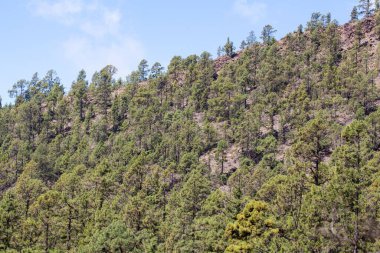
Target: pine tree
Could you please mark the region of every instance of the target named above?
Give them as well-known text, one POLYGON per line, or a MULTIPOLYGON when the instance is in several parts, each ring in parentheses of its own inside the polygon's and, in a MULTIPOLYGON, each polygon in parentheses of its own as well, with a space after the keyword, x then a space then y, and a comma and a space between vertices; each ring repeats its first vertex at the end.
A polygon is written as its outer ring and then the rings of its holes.
POLYGON ((247 44, 245 40, 244 39, 241 43, 239 48, 241 49, 239 50, 244 50, 246 48, 247 44))
POLYGON ((16 98, 16 99, 15 103, 17 104, 21 103, 27 99, 27 96, 26 98, 28 84, 26 80, 24 79, 18 81, 14 84, 11 90, 8 91, 10 97, 12 98, 16 98))
POLYGON ((217 49, 217 56, 220 57, 222 56, 223 50, 221 46, 220 45, 217 49))
POLYGON ((201 209, 204 202, 208 196, 210 191, 210 181, 202 174, 200 170, 196 169, 189 173, 188 178, 178 193, 172 195, 169 201, 169 207, 170 213, 167 222, 169 222, 170 229, 169 234, 166 239, 167 241, 167 251, 173 250, 175 251, 196 252, 194 251, 196 240, 195 233, 196 229, 193 223, 201 209))
POLYGON ((217 159, 220 164, 221 168, 220 171, 220 175, 223 175, 224 171, 224 165, 226 161, 226 150, 228 147, 227 142, 224 140, 222 140, 218 142, 216 154, 217 159))
POLYGON ((87 98, 88 82, 84 79, 86 79, 86 74, 84 70, 81 70, 78 75, 77 79, 75 83, 73 83, 71 91, 73 93, 75 100, 75 105, 78 112, 79 118, 82 122, 84 119, 84 109, 87 98))
POLYGON ((15 232, 19 227, 19 219, 21 215, 18 209, 18 205, 14 193, 10 191, 6 191, 8 192, 3 193, 0 202, 0 250, 5 251, 12 249, 16 245, 12 245, 15 238, 15 232))
POLYGON ((357 21, 358 19, 358 11, 356 6, 354 6, 351 12, 351 21, 357 21))
POLYGON ((363 15, 366 17, 370 16, 373 12, 373 2, 370 0, 359 0, 358 10, 358 14, 363 15))
POLYGON ((362 121, 354 121, 343 129, 342 134, 345 144, 339 147, 334 151, 333 158, 333 163, 337 170, 336 178, 333 179, 335 184, 332 188, 335 192, 333 196, 342 196, 330 201, 340 201, 334 204, 332 208, 338 207, 337 212, 346 214, 344 219, 340 221, 342 226, 345 230, 345 232, 352 240, 352 244, 344 245, 345 249, 349 249, 354 252, 360 252, 362 246, 367 239, 363 237, 365 222, 362 218, 364 211, 365 203, 363 197, 363 189, 369 185, 370 171, 366 168, 370 157, 370 152, 368 147, 367 125, 362 121))
POLYGON ((268 45, 272 43, 274 40, 274 36, 273 36, 276 31, 271 25, 265 25, 263 29, 261 34, 261 38, 263 42, 263 43, 268 45))
POLYGON ((203 204, 201 209, 198 214, 196 220, 194 221, 195 227, 195 241, 194 250, 197 252, 223 252, 227 246, 227 242, 224 238, 224 231, 228 223, 232 221, 237 213, 237 205, 238 201, 228 194, 218 189, 210 194, 203 204))
POLYGON ((57 182, 54 187, 61 195, 59 203, 61 207, 58 211, 59 217, 58 221, 62 224, 63 228, 61 238, 64 238, 64 246, 68 251, 77 246, 79 241, 79 235, 82 231, 81 223, 85 222, 84 212, 82 204, 84 199, 82 199, 85 195, 81 182, 82 176, 84 175, 86 168, 83 166, 77 166, 72 172, 66 173, 61 176, 57 182))
POLYGON ((160 63, 156 62, 156 64, 155 62, 151 68, 149 78, 154 78, 152 79, 160 77, 163 73, 164 67, 162 67, 160 63))
POLYGON ((328 126, 326 120, 320 115, 314 119, 308 122, 304 127, 300 129, 296 143, 293 145, 293 149, 294 155, 297 160, 295 162, 295 166, 299 166, 306 169, 308 171, 304 175, 312 175, 312 182, 317 186, 323 183, 324 179, 324 175, 323 171, 325 167, 322 162, 323 158, 328 154, 330 149, 331 141, 329 137, 328 126))
POLYGON ((233 223, 228 224, 226 228, 225 234, 228 239, 229 245, 224 252, 259 252, 264 251, 273 252, 277 251, 282 247, 279 241, 281 235, 280 228, 276 221, 276 219, 273 215, 268 204, 261 201, 252 201, 247 204, 242 212, 237 215, 237 220, 233 223))
POLYGON ((225 44, 223 49, 227 56, 231 57, 235 54, 234 49, 235 51, 235 48, 233 44, 233 41, 232 43, 228 37, 227 40, 226 44, 225 44))
POLYGON ((256 36, 254 32, 255 31, 251 31, 246 39, 246 42, 247 46, 252 46, 255 42, 256 44, 256 36))
POLYGON ((113 76, 117 71, 117 70, 114 66, 110 65, 108 65, 99 72, 94 74, 93 79, 92 81, 95 86, 96 90, 96 94, 98 99, 99 106, 103 115, 107 115, 107 112, 108 108, 111 104, 111 95, 112 87, 114 80, 113 81, 113 76))
POLYGON ((39 245, 43 248, 45 252, 49 252, 53 248, 55 247, 56 238, 58 229, 57 228, 57 224, 54 220, 56 217, 58 208, 57 203, 59 203, 59 193, 56 191, 49 191, 39 196, 33 205, 32 208, 34 218, 37 220, 39 227, 39 232, 41 235, 39 239, 39 245))
POLYGON ((20 176, 18 181, 15 186, 15 192, 17 197, 20 204, 20 211, 22 211, 25 218, 28 218, 30 215, 30 209, 32 205, 40 194, 41 194, 46 190, 44 184, 37 176, 38 170, 37 165, 34 161, 30 161, 25 167, 23 172, 20 176))
POLYGON ((149 73, 148 64, 147 60, 143 59, 144 60, 141 60, 138 66, 138 72, 140 77, 139 78, 140 81, 145 81, 147 78, 149 73))
POLYGON ((91 237, 89 243, 80 247, 80 252, 134 252, 139 246, 135 236, 130 230, 123 222, 117 220, 114 221, 106 227, 100 230, 97 230, 91 237))

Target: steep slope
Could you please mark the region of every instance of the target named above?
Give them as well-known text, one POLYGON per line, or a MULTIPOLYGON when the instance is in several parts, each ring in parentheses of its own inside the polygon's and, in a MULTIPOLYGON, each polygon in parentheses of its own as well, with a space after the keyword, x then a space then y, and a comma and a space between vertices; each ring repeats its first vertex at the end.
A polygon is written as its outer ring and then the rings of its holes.
POLYGON ((174 56, 165 73, 156 63, 147 77, 144 64, 125 81, 113 79, 116 68, 110 65, 94 74, 89 85, 85 73, 81 71, 68 94, 64 94, 63 87, 50 71, 42 80, 35 76, 29 81, 18 82, 13 89, 16 99, 15 105, 0 108, 0 250, 8 252, 22 251, 45 252, 347 252, 375 252, 380 250, 380 131, 379 88, 378 13, 370 17, 340 26, 321 17, 309 22, 305 31, 299 29, 277 42, 269 39, 266 44, 256 43, 230 57, 226 56, 213 60, 208 52, 183 58, 174 56))

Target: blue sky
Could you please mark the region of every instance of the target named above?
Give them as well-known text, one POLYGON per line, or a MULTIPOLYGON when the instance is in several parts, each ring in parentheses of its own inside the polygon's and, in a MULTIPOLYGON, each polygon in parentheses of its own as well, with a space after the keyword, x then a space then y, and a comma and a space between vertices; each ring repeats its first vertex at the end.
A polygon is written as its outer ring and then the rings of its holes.
POLYGON ((356 4, 356 0, 341 0, 337 1, 325 0, 198 0, 185 1, 171 0, 26 0, 1 1, 0 2, 0 70, 0 95, 4 102, 9 102, 8 89, 19 79, 30 79, 36 71, 42 78, 49 69, 55 70, 68 91, 81 68, 85 69, 89 80, 93 73, 108 64, 118 67, 118 75, 123 78, 138 66, 139 60, 146 58, 151 65, 157 61, 166 66, 174 55, 186 56, 208 51, 215 56, 217 47, 223 44, 228 36, 238 47, 252 29, 259 38, 262 27, 267 24, 274 26, 278 31, 276 35, 279 38, 292 31, 300 24, 305 24, 309 19, 312 12, 318 11, 322 13, 331 12, 332 16, 342 24, 348 20, 352 7, 356 4))

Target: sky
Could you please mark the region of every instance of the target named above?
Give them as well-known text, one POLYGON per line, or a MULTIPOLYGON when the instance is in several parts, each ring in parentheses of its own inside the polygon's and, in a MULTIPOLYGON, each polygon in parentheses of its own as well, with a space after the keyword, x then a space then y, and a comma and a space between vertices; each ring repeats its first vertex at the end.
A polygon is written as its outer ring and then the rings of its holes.
POLYGON ((0 94, 5 104, 12 101, 8 95, 8 90, 20 79, 30 80, 33 74, 38 71, 40 79, 51 69, 55 70, 67 92, 81 69, 86 70, 89 81, 94 72, 109 64, 114 65, 118 70, 117 76, 124 78, 132 71, 136 69, 139 62, 145 58, 151 66, 157 61, 166 67, 172 57, 178 55, 183 57, 208 51, 215 57, 218 46, 223 45, 228 37, 239 47, 241 41, 253 30, 259 38, 263 26, 270 23, 277 31, 276 35, 278 39, 297 28, 299 24, 305 25, 313 12, 330 13, 341 25, 349 20, 350 13, 357 0, 281 0, 191 0, 186 1, 172 0, 13 0, 0 2, 0 94))

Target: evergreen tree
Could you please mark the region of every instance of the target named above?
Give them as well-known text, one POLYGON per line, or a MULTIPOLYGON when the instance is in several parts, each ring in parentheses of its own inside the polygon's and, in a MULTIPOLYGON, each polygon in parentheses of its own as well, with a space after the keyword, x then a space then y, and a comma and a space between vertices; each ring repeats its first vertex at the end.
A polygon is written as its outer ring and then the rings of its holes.
POLYGON ((227 56, 231 57, 233 56, 235 52, 234 53, 235 48, 233 44, 233 41, 232 43, 228 37, 227 40, 227 41, 225 45, 224 46, 223 50, 227 56))
POLYGON ((217 56, 220 57, 222 56, 223 50, 220 45, 217 50, 217 56))
POLYGON ((241 49, 239 50, 244 50, 246 48, 247 44, 245 40, 244 39, 241 43, 239 48, 241 49))
POLYGON ((13 192, 8 191, 4 193, 0 202, 0 249, 3 251, 7 251, 11 249, 17 245, 12 245, 14 242, 15 232, 18 226, 19 226, 18 221, 19 223, 20 214, 18 210, 18 206, 13 192))
POLYGON ((149 77, 152 78, 157 78, 161 76, 163 72, 164 68, 162 67, 160 63, 156 62, 157 63, 154 63, 150 71, 150 73, 149 77))
POLYGON ((76 108, 78 112, 80 120, 83 121, 84 119, 84 109, 87 98, 87 96, 88 82, 84 79, 86 79, 86 74, 84 70, 81 70, 78 75, 77 79, 75 83, 73 83, 72 88, 71 90, 75 98, 75 102, 76 108))
POLYGON ((268 45, 272 43, 275 38, 273 36, 276 31, 271 25, 265 25, 263 29, 261 34, 261 38, 263 42, 263 43, 268 45))
POLYGON ((224 164, 226 160, 226 150, 228 146, 227 147, 227 142, 224 140, 222 140, 218 142, 216 154, 218 162, 219 162, 221 167, 220 172, 221 176, 224 172, 224 164))
POLYGON ((195 227, 193 223, 201 209, 204 202, 209 194, 209 185, 210 183, 206 177, 198 170, 193 170, 177 195, 172 195, 169 206, 171 213, 168 220, 172 225, 166 240, 168 245, 166 250, 183 251, 194 251, 196 242, 195 231, 195 227))
POLYGON ((137 247, 137 243, 133 234, 125 224, 119 221, 114 221, 104 229, 96 231, 91 237, 90 241, 87 245, 83 245, 80 249, 81 252, 88 252, 88 253, 92 252, 96 253, 105 252, 134 252, 137 247))
POLYGON ((299 131, 297 141, 293 146, 293 151, 296 158, 296 166, 299 166, 308 170, 305 175, 312 175, 312 182, 317 186, 323 183, 324 173, 323 174, 324 166, 322 163, 323 157, 326 157, 328 154, 330 149, 331 141, 329 138, 328 126, 326 121, 324 120, 322 116, 316 116, 318 117, 310 121, 299 131))
POLYGON ((144 60, 141 60, 138 66, 139 80, 141 81, 145 81, 147 78, 149 73, 148 64, 147 60, 143 59, 144 60))
POLYGON ((16 98, 16 104, 21 103, 28 98, 26 97, 27 93, 28 82, 24 79, 21 80, 17 81, 18 82, 14 84, 11 90, 8 91, 10 97, 12 98, 16 98))
POLYGON ((108 65, 99 72, 94 74, 93 79, 92 81, 96 88, 96 93, 98 100, 99 106, 103 115, 107 115, 107 110, 111 103, 111 96, 113 81, 113 76, 117 71, 117 70, 114 66, 110 65, 108 65))
POLYGON ((37 220, 38 230, 41 235, 38 241, 38 247, 42 249, 46 252, 48 252, 55 247, 56 240, 57 234, 58 228, 57 230, 58 225, 55 220, 57 213, 57 208, 58 208, 57 204, 59 197, 59 193, 55 191, 49 191, 44 193, 38 197, 35 203, 33 204, 32 209, 34 218, 37 220))
POLYGON ((358 19, 358 11, 356 6, 354 6, 351 12, 351 21, 357 21, 358 19))
POLYGON ((229 245, 225 252, 258 252, 263 251, 274 252, 279 250, 283 247, 280 240, 281 234, 281 230, 267 203, 260 201, 252 201, 247 204, 242 212, 237 215, 237 220, 233 223, 227 225, 225 233, 229 241, 229 245))
POLYGON ((249 46, 254 45, 252 44, 256 43, 256 36, 254 32, 255 31, 251 31, 248 36, 246 40, 246 44, 249 46))
POLYGON ((357 12, 361 15, 364 15, 366 17, 370 16, 372 14, 373 10, 373 2, 370 0, 359 0, 359 3, 358 8, 359 12, 357 12))
POLYGON ((223 252, 227 246, 227 243, 224 238, 224 230, 228 223, 232 221, 236 214, 238 201, 220 190, 217 190, 212 193, 209 196, 205 201, 195 221, 195 241, 194 250, 197 252, 223 252))
POLYGON ((331 208, 338 207, 340 213, 345 214, 341 224, 340 224, 345 231, 348 237, 352 239, 352 244, 344 245, 344 250, 350 250, 354 252, 359 252, 364 246, 368 237, 363 236, 365 224, 365 220, 362 219, 364 213, 365 201, 363 198, 363 189, 370 184, 370 177, 368 173, 371 173, 367 166, 369 159, 370 152, 368 148, 368 141, 366 125, 363 121, 354 121, 343 129, 342 134, 345 144, 335 150, 333 157, 334 162, 337 172, 336 178, 334 178, 334 183, 340 187, 332 188, 336 191, 334 196, 341 196, 335 198, 336 203, 331 208))

